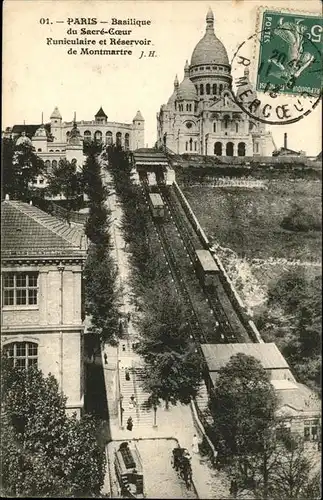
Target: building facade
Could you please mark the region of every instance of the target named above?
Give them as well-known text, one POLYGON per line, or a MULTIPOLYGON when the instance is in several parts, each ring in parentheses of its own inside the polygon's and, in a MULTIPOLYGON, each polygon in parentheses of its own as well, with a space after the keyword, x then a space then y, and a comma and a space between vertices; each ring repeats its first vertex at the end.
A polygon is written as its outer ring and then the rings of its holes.
POLYGON ((78 165, 82 165, 85 159, 83 153, 83 142, 92 140, 107 145, 115 144, 120 146, 127 150, 133 150, 144 147, 144 129, 145 123, 140 111, 137 111, 132 123, 127 123, 109 122, 107 116, 101 107, 94 117, 94 120, 88 121, 76 121, 75 115, 73 121, 69 122, 64 122, 59 110, 56 106, 50 117, 50 123, 38 125, 15 125, 10 129, 6 129, 4 136, 13 138, 18 141, 31 140, 37 154, 45 163, 48 168, 57 166, 60 159, 75 160, 78 165))
MULTIPOLYGON (((184 69, 184 78, 180 84, 175 77, 173 92, 167 103, 161 106, 160 110, 157 114, 157 146, 165 146, 179 155, 184 153, 217 156, 271 156, 274 146, 273 140, 270 132, 266 132, 264 124, 251 119, 236 103, 233 96, 231 69, 225 47, 215 34, 213 12, 209 10, 206 17, 206 29, 204 37, 197 44, 193 52, 190 65, 187 60, 184 69)), ((245 76, 248 82, 240 92, 245 92, 247 88, 252 91, 248 93, 248 100, 256 99, 256 94, 249 80, 249 75, 246 69, 245 76)))
POLYGON ((31 205, 17 201, 5 200, 2 204, 2 265, 1 269, 2 289, 2 303, 1 348, 15 366, 23 368, 35 364, 43 371, 44 375, 51 373, 56 377, 61 391, 67 396, 67 411, 81 414, 84 402, 83 337, 84 328, 82 318, 82 269, 86 256, 87 241, 83 231, 75 228, 31 205))

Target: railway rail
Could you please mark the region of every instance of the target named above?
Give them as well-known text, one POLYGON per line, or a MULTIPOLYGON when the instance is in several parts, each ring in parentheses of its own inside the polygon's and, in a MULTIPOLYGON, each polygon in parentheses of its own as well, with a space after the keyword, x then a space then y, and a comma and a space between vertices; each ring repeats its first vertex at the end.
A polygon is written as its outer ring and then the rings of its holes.
MULTIPOLYGON (((163 250, 170 268, 171 274, 186 304, 191 312, 188 322, 192 337, 199 343, 208 343, 207 336, 196 310, 180 270, 177 264, 175 254, 163 224, 155 220, 154 221, 155 227, 163 248, 163 250)), ((143 188, 143 192, 147 202, 148 202, 148 185, 144 180, 142 183, 143 188)))
MULTIPOLYGON (((187 227, 187 223, 184 218, 171 195, 170 190, 166 187, 161 187, 160 189, 163 197, 172 213, 174 222, 181 236, 191 261, 194 263, 196 250, 199 245, 199 240, 195 232, 195 237, 187 227)), ((226 339, 232 342, 239 340, 237 335, 230 322, 230 320, 225 311, 219 299, 214 293, 210 292, 207 288, 202 288, 214 313, 219 323, 222 335, 224 335, 226 339)))

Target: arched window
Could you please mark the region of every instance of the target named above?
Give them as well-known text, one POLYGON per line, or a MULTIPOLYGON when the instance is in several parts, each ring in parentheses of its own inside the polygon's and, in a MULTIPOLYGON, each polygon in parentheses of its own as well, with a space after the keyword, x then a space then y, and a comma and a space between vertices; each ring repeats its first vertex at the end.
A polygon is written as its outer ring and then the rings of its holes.
POLYGON ((198 85, 195 85, 196 92, 198 95, 198 85))
POLYGON ((191 137, 189 141, 190 145, 190 151, 192 151, 193 147, 193 140, 191 137))
POLYGON ((39 152, 42 152, 42 149, 40 148, 39 147, 37 151, 39 152))
POLYGON ((66 134, 66 139, 68 139, 70 135, 70 131, 67 131, 66 134))
POLYGON ((122 136, 121 132, 117 132, 116 137, 116 144, 117 146, 121 146, 122 144, 122 136))
POLYGON ((57 166, 57 162, 58 161, 54 160, 52 162, 52 168, 56 168, 57 166))
POLYGON ((50 160, 46 160, 44 163, 44 164, 47 170, 48 169, 49 169, 51 165, 51 164, 50 160))
POLYGON ((206 94, 209 95, 210 95, 211 89, 211 87, 209 83, 207 83, 206 86, 206 94))
POLYGON ((186 142, 186 143, 185 147, 187 152, 188 149, 188 142, 186 142))
POLYGON ((229 116, 225 115, 227 116, 224 116, 224 122, 223 120, 224 128, 226 129, 228 128, 229 120, 229 116))
POLYGON ((204 85, 202 84, 200 84, 200 95, 204 95, 204 85))
POLYGON ((217 84, 213 84, 212 91, 214 96, 215 95, 217 94, 217 84))
POLYGON ((236 133, 240 132, 239 131, 239 124, 237 121, 235 124, 236 133))
POLYGON ((221 156, 222 154, 222 143, 220 142, 216 142, 214 145, 214 154, 218 156, 221 156))
POLYGON ((233 150, 234 146, 232 142, 228 142, 226 146, 226 156, 233 156, 233 150))
POLYGON ((15 342, 4 346, 4 352, 8 359, 11 365, 15 367, 25 369, 33 365, 37 366, 38 360, 38 347, 37 343, 31 342, 15 342))
POLYGON ((61 151, 57 149, 56 152, 57 152, 61 151))
POLYGON ((219 92, 221 95, 221 93, 223 89, 223 84, 220 84, 219 87, 219 92))
POLYGON ((255 144, 255 153, 259 153, 259 144, 257 141, 255 144))
POLYGON ((245 156, 246 149, 245 144, 244 142, 240 142, 238 145, 238 156, 245 156))
POLYGON ((106 134, 106 144, 108 145, 112 145, 113 143, 113 135, 111 131, 107 131, 106 134))
POLYGON ((99 130, 97 130, 94 135, 94 139, 96 143, 102 143, 102 132, 99 130))
POLYGON ((75 158, 74 157, 71 161, 72 164, 76 164, 77 163, 77 159, 75 158))
POLYGON ((90 130, 86 130, 84 133, 84 141, 90 142, 91 140, 91 132, 90 130))
POLYGON ((129 133, 126 133, 125 136, 124 142, 125 150, 128 151, 129 149, 129 133))
POLYGON ((50 153, 55 151, 52 149, 49 150, 50 153))
POLYGON ((197 141, 195 141, 194 144, 194 150, 197 151, 197 141))
POLYGON ((216 130, 216 122, 213 122, 213 131, 215 134, 216 130))

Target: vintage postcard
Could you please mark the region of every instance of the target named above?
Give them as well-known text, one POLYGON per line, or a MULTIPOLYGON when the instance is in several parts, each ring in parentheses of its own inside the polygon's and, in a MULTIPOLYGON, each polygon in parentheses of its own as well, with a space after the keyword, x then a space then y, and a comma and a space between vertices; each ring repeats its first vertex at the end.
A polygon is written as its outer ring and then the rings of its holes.
POLYGON ((322 67, 323 25, 321 1, 279 0, 5 0, 3 10, 1 261, 1 491, 2 497, 243 499, 258 500, 316 500, 321 498, 321 311, 322 67))

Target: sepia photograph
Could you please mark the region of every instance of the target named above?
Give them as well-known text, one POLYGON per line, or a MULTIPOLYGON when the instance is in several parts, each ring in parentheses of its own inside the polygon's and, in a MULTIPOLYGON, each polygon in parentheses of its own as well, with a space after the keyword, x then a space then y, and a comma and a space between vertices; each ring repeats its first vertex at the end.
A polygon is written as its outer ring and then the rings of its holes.
POLYGON ((322 242, 322 63, 323 21, 321 0, 7 0, 3 1, 1 207, 1 358, 0 492, 2 498, 122 498, 240 500, 317 500, 321 499, 322 242))

